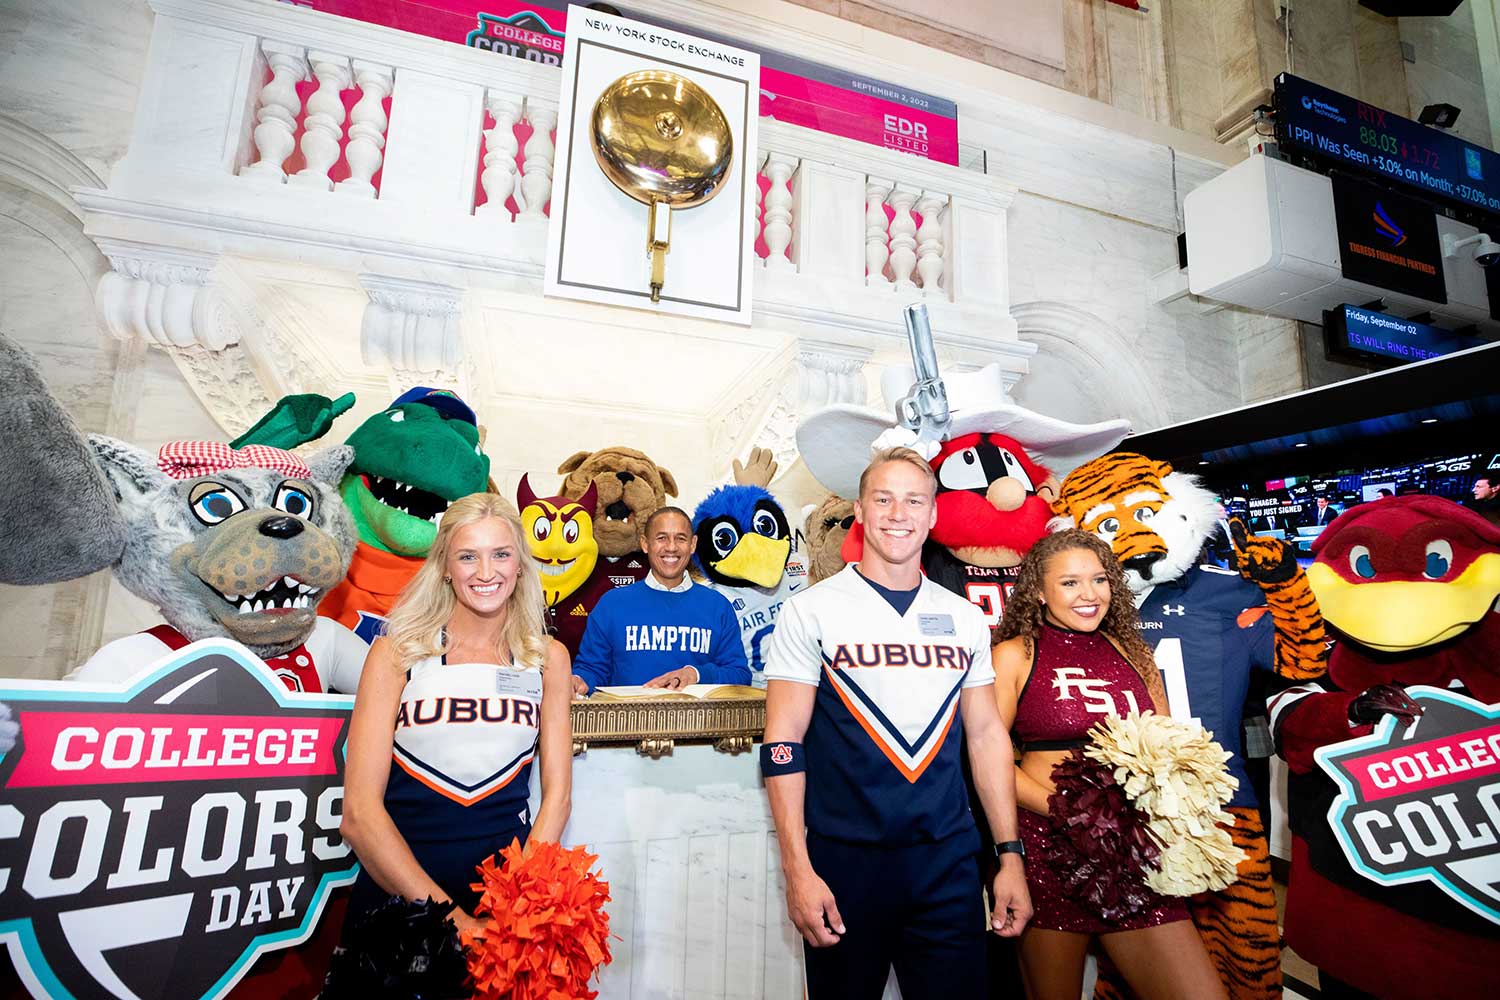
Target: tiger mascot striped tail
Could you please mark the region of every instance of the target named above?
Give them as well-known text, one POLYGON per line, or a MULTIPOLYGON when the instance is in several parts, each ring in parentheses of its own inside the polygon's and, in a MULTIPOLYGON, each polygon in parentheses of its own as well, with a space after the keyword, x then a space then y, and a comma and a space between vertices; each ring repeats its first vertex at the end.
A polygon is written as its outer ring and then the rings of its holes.
MULTIPOLYGON (((1239 574, 1218 568, 1199 570, 1199 554, 1218 526, 1219 508, 1215 498, 1195 477, 1174 471, 1170 465, 1133 453, 1112 453, 1077 468, 1063 483, 1054 507, 1053 530, 1077 526, 1109 541, 1142 610, 1142 627, 1163 629, 1145 637, 1153 643, 1164 678, 1175 672, 1181 680, 1177 690, 1191 706, 1172 704, 1185 716, 1205 715, 1204 722, 1229 749, 1239 749, 1240 705, 1218 705, 1220 686, 1245 685, 1252 665, 1293 681, 1317 677, 1326 672, 1326 634, 1316 601, 1290 547, 1278 539, 1248 536, 1239 522, 1230 524, 1239 574), (1154 594, 1155 604, 1172 617, 1146 622, 1154 594), (1271 633, 1255 624, 1269 611, 1271 633)), ((1281 996, 1280 940, 1266 834, 1253 795, 1237 796, 1229 811, 1235 818, 1231 837, 1246 853, 1238 881, 1222 891, 1193 898, 1192 917, 1232 1000, 1260 1000, 1281 996)), ((1130 997, 1124 980, 1102 960, 1095 1000, 1130 997)))

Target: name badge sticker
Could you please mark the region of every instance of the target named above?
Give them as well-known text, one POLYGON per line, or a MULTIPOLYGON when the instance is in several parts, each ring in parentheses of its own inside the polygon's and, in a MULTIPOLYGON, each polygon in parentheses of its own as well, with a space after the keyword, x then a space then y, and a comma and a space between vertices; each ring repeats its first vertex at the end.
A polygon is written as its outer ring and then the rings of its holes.
POLYGON ((520 697, 535 701, 541 701, 543 690, 543 683, 540 670, 533 669, 515 670, 511 668, 500 667, 496 669, 495 680, 496 694, 504 696, 520 697))
POLYGON ((919 626, 922 636, 956 636, 956 630, 953 618, 950 614, 918 614, 919 626))

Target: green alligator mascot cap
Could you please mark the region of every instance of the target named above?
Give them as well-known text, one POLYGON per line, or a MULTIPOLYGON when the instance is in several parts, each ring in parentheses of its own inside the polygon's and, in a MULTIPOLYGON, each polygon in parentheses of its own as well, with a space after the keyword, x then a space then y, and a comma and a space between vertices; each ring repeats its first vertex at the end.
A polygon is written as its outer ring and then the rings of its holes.
MULTIPOLYGON (((364 421, 345 442, 354 449, 354 457, 338 489, 355 523, 359 541, 346 580, 324 600, 318 612, 341 622, 371 643, 403 587, 415 574, 435 539, 438 521, 452 501, 487 488, 490 462, 481 449, 477 420, 472 409, 452 392, 418 385, 399 396, 387 408, 364 421)), ((335 418, 353 405, 352 393, 335 400, 315 394, 288 396, 234 444, 269 444, 288 449, 325 435, 335 418)))

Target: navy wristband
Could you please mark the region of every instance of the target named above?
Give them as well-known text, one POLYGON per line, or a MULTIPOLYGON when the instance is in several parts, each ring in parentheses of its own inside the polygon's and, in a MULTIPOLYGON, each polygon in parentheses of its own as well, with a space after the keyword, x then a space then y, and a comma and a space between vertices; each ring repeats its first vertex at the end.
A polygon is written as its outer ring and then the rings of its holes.
POLYGON ((760 759, 762 773, 766 777, 778 776, 806 772, 806 763, 802 744, 789 742, 764 743, 761 748, 760 759))

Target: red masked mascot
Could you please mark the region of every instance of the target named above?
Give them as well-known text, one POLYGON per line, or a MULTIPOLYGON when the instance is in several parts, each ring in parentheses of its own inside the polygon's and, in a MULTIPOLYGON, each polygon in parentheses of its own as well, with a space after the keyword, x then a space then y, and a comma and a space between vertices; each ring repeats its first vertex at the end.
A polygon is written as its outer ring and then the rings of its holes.
MULTIPOLYGON (((1447 500, 1425 495, 1382 499, 1350 509, 1335 519, 1314 544, 1315 562, 1306 573, 1327 623, 1338 632, 1326 679, 1290 688, 1271 699, 1271 718, 1278 749, 1291 770, 1288 792, 1293 861, 1286 906, 1285 933, 1288 945, 1319 967, 1326 998, 1367 995, 1389 1000, 1442 1000, 1500 996, 1500 927, 1461 905, 1427 881, 1384 886, 1353 871, 1333 835, 1329 814, 1337 789, 1313 758, 1318 748, 1370 734, 1383 715, 1396 715, 1401 725, 1417 724, 1407 737, 1422 742, 1421 709, 1403 690, 1410 684, 1457 690, 1489 705, 1500 704, 1500 527, 1447 500)), ((1488 891, 1500 900, 1500 846, 1483 861, 1488 891)), ((1500 830, 1498 820, 1466 833, 1495 842, 1500 830)), ((1493 783, 1479 794, 1490 801, 1489 817, 1500 815, 1493 783)), ((1421 838, 1448 835, 1416 823, 1421 838)))

